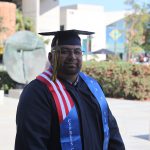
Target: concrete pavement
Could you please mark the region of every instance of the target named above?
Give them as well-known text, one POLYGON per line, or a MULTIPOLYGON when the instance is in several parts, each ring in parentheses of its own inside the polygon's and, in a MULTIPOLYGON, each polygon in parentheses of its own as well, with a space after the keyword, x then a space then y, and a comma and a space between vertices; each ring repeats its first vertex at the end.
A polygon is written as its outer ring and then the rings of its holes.
POLYGON ((0 99, 0 150, 13 150, 14 148, 15 135, 16 131, 16 126, 15 119, 16 111, 18 100, 16 99, 4 97, 3 99, 0 99))
MULTIPOLYGON (((150 142, 149 138, 150 130, 150 102, 126 101, 128 100, 119 100, 107 98, 110 107, 118 123, 120 130, 122 136, 127 150, 150 150, 150 142)), ((14 150, 15 133, 16 131, 15 118, 18 99, 5 97, 0 99, 0 150, 14 150)))
POLYGON ((107 98, 109 105, 112 111, 112 112, 116 118, 117 121, 120 128, 120 131, 122 136, 127 150, 150 150, 150 102, 141 102, 137 101, 121 100, 111 99, 107 98))

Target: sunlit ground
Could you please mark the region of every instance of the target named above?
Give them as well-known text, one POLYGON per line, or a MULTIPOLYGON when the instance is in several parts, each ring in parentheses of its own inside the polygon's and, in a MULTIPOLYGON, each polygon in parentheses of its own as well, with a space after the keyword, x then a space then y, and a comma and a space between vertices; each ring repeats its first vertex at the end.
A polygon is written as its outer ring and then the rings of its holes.
MULTIPOLYGON (((150 148, 150 102, 126 101, 128 100, 118 100, 107 98, 110 107, 112 111, 112 112, 116 118, 124 141, 127 150, 149 150, 150 148)), ((14 150, 15 133, 16 131, 15 118, 18 99, 17 99, 5 97, 0 99, 0 150, 14 150)))

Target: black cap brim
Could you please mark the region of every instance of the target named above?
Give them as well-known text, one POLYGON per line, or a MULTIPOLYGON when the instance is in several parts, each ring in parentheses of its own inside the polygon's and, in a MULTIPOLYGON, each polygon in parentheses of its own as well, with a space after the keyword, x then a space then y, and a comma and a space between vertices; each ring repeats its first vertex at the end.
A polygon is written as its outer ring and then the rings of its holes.
MULTIPOLYGON (((91 35, 95 33, 93 32, 85 31, 81 30, 77 30, 73 29, 74 30, 64 30, 67 31, 71 31, 75 32, 80 35, 91 35)), ((60 31, 55 31, 51 32, 45 32, 37 33, 44 36, 48 36, 53 35, 54 36, 60 31)))

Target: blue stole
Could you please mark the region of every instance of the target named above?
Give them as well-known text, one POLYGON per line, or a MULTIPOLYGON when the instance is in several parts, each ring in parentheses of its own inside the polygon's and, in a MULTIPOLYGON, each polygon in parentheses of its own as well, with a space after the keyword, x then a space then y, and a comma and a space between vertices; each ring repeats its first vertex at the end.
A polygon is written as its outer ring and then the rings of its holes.
POLYGON ((92 78, 81 72, 80 73, 81 78, 85 81, 85 82, 90 90, 96 98, 97 99, 101 109, 102 117, 103 128, 105 129, 103 129, 104 133, 104 137, 103 150, 107 150, 108 149, 109 139, 109 133, 108 118, 108 106, 107 102, 105 98, 105 96, 101 88, 96 80, 92 78))
POLYGON ((60 137, 62 150, 82 150, 82 144, 80 134, 80 128, 78 115, 76 110, 75 105, 74 106, 71 110, 68 115, 63 121, 60 125, 60 137))

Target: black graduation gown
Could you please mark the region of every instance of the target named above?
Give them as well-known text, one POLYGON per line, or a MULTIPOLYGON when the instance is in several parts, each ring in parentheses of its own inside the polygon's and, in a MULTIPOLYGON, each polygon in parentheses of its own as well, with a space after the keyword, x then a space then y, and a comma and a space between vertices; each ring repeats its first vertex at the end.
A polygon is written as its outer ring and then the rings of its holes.
MULTIPOLYGON (((61 146, 59 138, 59 124, 57 112, 55 104, 52 95, 49 91, 46 85, 40 81, 38 79, 34 80, 25 87, 21 95, 18 106, 17 111, 16 121, 17 125, 17 130, 15 144, 15 150, 61 150, 61 146)), ((76 106, 79 117, 81 136, 82 143, 83 147, 83 150, 102 150, 103 140, 103 128, 101 115, 101 111, 98 103, 93 95, 89 90, 87 86, 80 77, 78 84, 75 86, 63 81, 68 91, 72 97, 76 106)), ((124 150, 125 148, 121 137, 119 131, 116 121, 109 109, 109 121, 110 135, 109 150, 124 150)))

